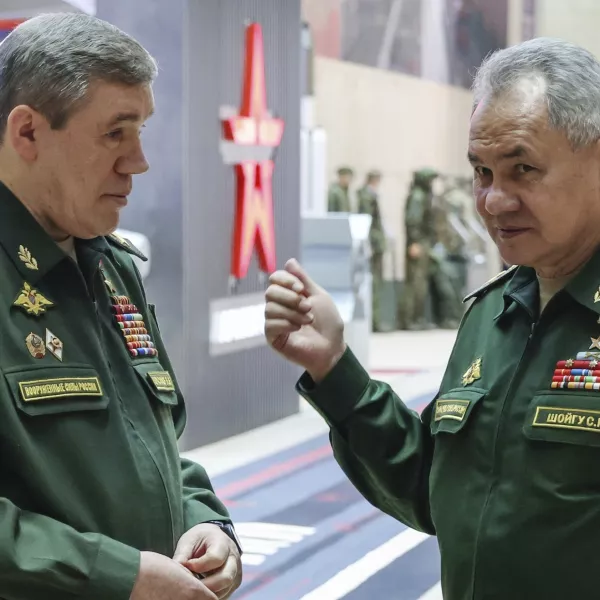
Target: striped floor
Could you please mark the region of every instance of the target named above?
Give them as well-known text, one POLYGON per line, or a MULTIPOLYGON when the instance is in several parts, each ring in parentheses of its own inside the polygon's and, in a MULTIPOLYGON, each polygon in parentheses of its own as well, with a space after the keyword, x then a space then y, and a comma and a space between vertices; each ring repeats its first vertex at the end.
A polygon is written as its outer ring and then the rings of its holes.
MULTIPOLYGON (((435 539, 408 529, 369 505, 352 486, 334 460, 327 436, 321 435, 289 449, 218 476, 213 480, 218 496, 226 501, 244 545, 245 581, 235 598, 239 600, 441 600, 438 583, 440 578, 439 556, 435 539)), ((415 398, 410 405, 417 410, 430 400, 430 396, 415 398)))

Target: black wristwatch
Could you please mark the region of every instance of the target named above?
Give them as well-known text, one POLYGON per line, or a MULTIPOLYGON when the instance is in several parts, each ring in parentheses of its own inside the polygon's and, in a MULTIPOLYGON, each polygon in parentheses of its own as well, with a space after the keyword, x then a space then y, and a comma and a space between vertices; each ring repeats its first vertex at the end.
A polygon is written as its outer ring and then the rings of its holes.
POLYGON ((233 540, 236 545, 241 556, 243 552, 241 544, 236 532, 232 524, 219 521, 208 521, 207 523, 216 525, 221 528, 224 533, 233 540))

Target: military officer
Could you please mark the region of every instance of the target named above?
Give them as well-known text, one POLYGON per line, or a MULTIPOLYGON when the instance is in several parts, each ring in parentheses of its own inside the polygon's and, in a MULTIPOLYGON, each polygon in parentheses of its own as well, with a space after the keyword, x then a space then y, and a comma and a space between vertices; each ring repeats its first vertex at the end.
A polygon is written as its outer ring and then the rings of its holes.
POLYGON ((113 234, 132 187, 132 177, 149 169, 140 142, 140 130, 153 111, 152 84, 157 72, 155 61, 137 42, 111 25, 93 17, 76 13, 46 15, 31 19, 14 30, 0 46, 0 312, 0 423, 2 451, 0 509, 0 596, 4 598, 146 600, 211 600, 228 598, 241 581, 240 551, 227 511, 215 495, 203 467, 180 458, 176 441, 185 425, 185 409, 181 391, 160 334, 153 306, 148 302, 132 257, 141 254, 129 243, 113 234))
POLYGON ((358 212, 371 215, 372 219, 369 234, 371 253, 370 259, 372 278, 372 329, 376 332, 382 330, 381 317, 381 304, 383 289, 383 260, 387 244, 385 231, 382 220, 379 199, 379 188, 381 181, 381 175, 379 171, 373 170, 368 173, 364 186, 359 189, 357 193, 358 203, 358 212))
POLYGON ((409 526, 438 537, 442 559, 442 587, 445 600, 591 600, 597 598, 598 536, 600 521, 600 168, 600 64, 590 52, 567 42, 539 37, 489 56, 476 75, 468 152, 475 174, 474 189, 477 209, 505 261, 515 266, 470 295, 471 303, 461 327, 437 396, 421 416, 406 408, 388 385, 372 380, 344 343, 342 322, 330 297, 293 261, 272 276, 267 294, 266 335, 273 348, 306 370, 297 387, 329 423, 335 455, 345 472, 370 502, 409 526))
POLYGON ((438 178, 438 174, 434 169, 424 168, 415 172, 405 206, 406 252, 405 263, 405 281, 404 290, 397 308, 399 326, 404 329, 419 330, 433 328, 426 312, 426 304, 430 291, 431 251, 435 239, 433 227, 433 197, 432 186, 434 181, 438 178))
POLYGON ((349 193, 349 189, 353 179, 354 174, 352 169, 348 167, 340 167, 337 172, 338 178, 337 182, 332 183, 328 192, 328 212, 352 212, 349 193))

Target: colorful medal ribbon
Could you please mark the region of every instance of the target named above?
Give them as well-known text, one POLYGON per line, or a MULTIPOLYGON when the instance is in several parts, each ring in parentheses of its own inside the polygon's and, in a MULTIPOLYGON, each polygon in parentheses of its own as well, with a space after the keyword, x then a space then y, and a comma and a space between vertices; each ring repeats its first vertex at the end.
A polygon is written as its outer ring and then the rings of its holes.
POLYGON ((600 353, 594 352, 579 352, 575 359, 562 360, 557 362, 553 375, 551 389, 575 389, 600 390, 600 353))
POLYGON ((112 296, 112 308, 117 324, 123 334, 128 349, 132 357, 153 356, 157 356, 158 352, 147 329, 142 315, 136 306, 131 301, 129 297, 123 296, 112 296))

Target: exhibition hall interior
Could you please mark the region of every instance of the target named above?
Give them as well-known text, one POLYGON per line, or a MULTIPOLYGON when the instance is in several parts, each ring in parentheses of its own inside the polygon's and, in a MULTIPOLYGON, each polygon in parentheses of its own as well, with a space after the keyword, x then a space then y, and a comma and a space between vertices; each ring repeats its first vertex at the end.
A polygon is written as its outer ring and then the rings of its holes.
POLYGON ((204 467, 216 494, 229 511, 242 547, 243 582, 232 598, 245 600, 442 600, 440 554, 437 538, 406 526, 365 499, 335 459, 326 420, 298 392, 303 369, 274 352, 265 339, 265 295, 271 274, 295 257, 314 281, 331 295, 344 323, 344 339, 372 379, 386 383, 418 415, 436 396, 468 303, 463 299, 506 268, 473 201, 473 168, 467 159, 473 76, 489 53, 538 37, 555 37, 575 42, 600 57, 600 0, 558 0, 0 0, 0 40, 33 16, 56 12, 86 13, 104 19, 138 40, 158 62, 158 76, 153 86, 155 110, 141 137, 150 170, 134 178, 133 190, 115 233, 138 250, 135 261, 186 406, 186 425, 178 440, 180 455, 204 467))

